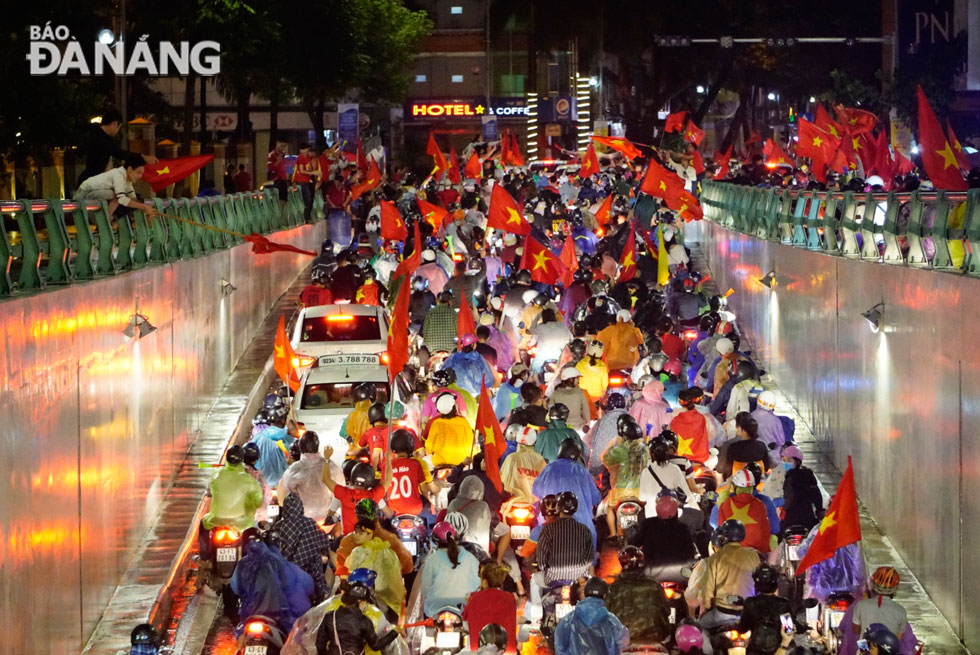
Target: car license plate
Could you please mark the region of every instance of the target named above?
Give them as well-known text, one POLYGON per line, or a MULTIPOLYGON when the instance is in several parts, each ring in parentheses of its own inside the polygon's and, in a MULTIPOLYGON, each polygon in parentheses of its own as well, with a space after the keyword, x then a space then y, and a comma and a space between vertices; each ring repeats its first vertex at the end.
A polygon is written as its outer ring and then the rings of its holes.
POLYGON ((437 632, 436 637, 435 644, 438 649, 454 649, 459 648, 461 640, 461 635, 457 632, 437 632))
POLYGON ((672 607, 669 610, 669 622, 673 625, 676 621, 676 608, 672 607))
POLYGON ((830 626, 834 629, 838 628, 843 619, 845 612, 837 611, 831 611, 830 616, 830 626))
POLYGON ((555 611, 556 619, 560 620, 572 612, 573 608, 572 604, 557 604, 555 607, 555 611))
POLYGON ((798 551, 799 547, 795 545, 788 545, 787 548, 787 556, 789 560, 795 562, 799 559, 798 555, 798 551))
POLYGON ((233 548, 217 548, 216 561, 221 562, 234 562, 237 558, 237 549, 233 548))
POLYGON ((412 540, 413 541, 403 541, 402 543, 405 547, 408 552, 413 556, 417 555, 418 550, 418 546, 416 541, 412 540))
POLYGON ((243 655, 267 655, 267 646, 263 645, 251 645, 245 647, 243 655))
POLYGON ((280 508, 278 505, 269 505, 268 508, 267 514, 270 519, 273 519, 279 516, 279 512, 280 508))
POLYGON ((335 355, 327 355, 319 357, 318 365, 322 366, 370 365, 380 365, 380 358, 378 355, 364 354, 339 354, 335 355))
POLYGON ((512 540, 525 540, 529 538, 530 534, 530 526, 518 525, 514 525, 510 527, 510 535, 512 540))

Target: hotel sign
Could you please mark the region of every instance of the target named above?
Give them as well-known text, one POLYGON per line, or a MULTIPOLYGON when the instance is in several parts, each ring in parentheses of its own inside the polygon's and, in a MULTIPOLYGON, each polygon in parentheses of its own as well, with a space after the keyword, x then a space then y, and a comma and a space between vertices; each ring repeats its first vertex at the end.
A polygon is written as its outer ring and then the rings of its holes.
POLYGON ((405 105, 405 121, 446 120, 480 120, 485 116, 493 116, 503 118, 517 118, 522 119, 528 117, 528 109, 525 99, 520 97, 507 97, 503 98, 491 98, 490 104, 483 98, 442 100, 438 99, 410 99, 405 105))

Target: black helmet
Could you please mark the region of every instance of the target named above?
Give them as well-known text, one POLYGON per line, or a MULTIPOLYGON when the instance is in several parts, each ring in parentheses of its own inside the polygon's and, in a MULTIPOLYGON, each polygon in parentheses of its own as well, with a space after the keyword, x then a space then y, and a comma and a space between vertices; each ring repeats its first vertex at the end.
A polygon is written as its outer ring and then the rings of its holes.
POLYGON ((750 361, 742 360, 737 363, 735 377, 735 384, 739 383, 743 381, 757 378, 757 369, 750 361))
POLYGON ((717 326, 721 319, 717 312, 712 311, 701 316, 699 323, 699 331, 708 333, 709 334, 713 334, 717 326))
POLYGON ((377 520, 380 511, 377 502, 370 498, 363 498, 356 503, 354 508, 356 519, 366 519, 372 521, 377 520))
POLYGON ((294 462, 297 461, 301 458, 300 441, 298 439, 293 441, 289 448, 289 453, 290 457, 294 462))
POLYGON ((368 420, 372 425, 377 422, 382 422, 387 421, 385 410, 385 405, 381 403, 376 402, 370 406, 368 410, 368 420))
POLYGON ((673 331, 674 327, 673 323, 671 319, 667 317, 663 317, 657 322, 656 327, 656 332, 658 336, 668 333, 673 331))
POLYGON ((532 277, 530 271, 524 269, 518 270, 515 276, 515 280, 518 285, 523 285, 530 286, 532 282, 532 277))
MULTIPOLYGON (((624 395, 619 392, 610 392, 606 398, 605 407, 608 410, 613 410, 617 409, 622 410, 626 408, 626 403, 624 395)), ((621 415, 620 420, 623 418, 621 415)))
POLYGON ((156 644, 157 635, 153 627, 149 624, 144 623, 136 626, 131 633, 131 645, 146 644, 156 644))
POLYGON ((534 298, 532 302, 536 305, 540 307, 547 305, 550 299, 546 294, 542 293, 538 293, 534 298))
POLYGON ((575 272, 573 277, 575 282, 576 282, 588 285, 593 281, 594 277, 592 272, 589 268, 579 267, 575 272))
POLYGON ((647 336, 645 344, 647 349, 648 353, 653 354, 658 354, 662 353, 662 342, 660 338, 655 335, 651 334, 647 336))
POLYGON ((308 431, 299 439, 300 449, 300 453, 307 453, 307 454, 319 452, 319 438, 317 433, 313 431, 308 431))
POLYGON ((865 637, 869 643, 877 646, 879 653, 885 655, 897 655, 900 651, 900 642, 895 634, 885 628, 878 628, 880 629, 866 631, 865 637))
POLYGON ((771 593, 777 590, 780 578, 778 569, 768 564, 763 564, 756 568, 752 575, 755 587, 757 593, 771 593))
POLYGON ((571 515, 576 513, 579 505, 579 501, 574 493, 570 491, 563 491, 558 496, 557 502, 561 513, 571 515))
POLYGON ((267 546, 271 548, 279 548, 281 541, 281 533, 277 527, 271 527, 265 534, 264 540, 267 546))
POLYGON ((557 457, 561 459, 579 460, 582 455, 582 447, 577 439, 569 438, 565 438, 561 443, 559 447, 557 457))
POLYGON ((330 272, 326 266, 322 264, 315 264, 311 271, 311 281, 320 283, 326 286, 330 284, 331 280, 330 272))
POLYGON ((329 239, 324 239, 321 243, 321 254, 333 253, 333 242, 329 239))
POLYGON ((584 592, 586 597, 592 597, 602 599, 606 598, 609 588, 608 584, 600 577, 596 576, 589 579, 586 584, 584 592))
POLYGON ((638 439, 642 439, 644 435, 643 430, 638 423, 635 418, 628 414, 622 414, 617 421, 617 431, 618 435, 628 441, 633 441, 638 439))
POLYGON ((570 352, 574 359, 582 359, 585 355, 587 346, 584 340, 576 338, 571 341, 568 347, 570 352))
POLYGON ((360 383, 352 390, 352 397, 355 403, 365 400, 369 400, 374 401, 377 397, 377 390, 374 384, 368 383, 360 383))
POLYGON ((455 371, 451 368, 446 368, 434 372, 431 377, 437 386, 441 388, 447 387, 456 382, 456 376, 455 371))
POLYGON ((369 265, 363 268, 362 274, 365 280, 376 280, 377 274, 373 267, 369 265))
POLYGON ((258 445, 254 442, 248 442, 243 446, 244 456, 244 463, 250 466, 254 466, 260 457, 261 453, 258 445))
POLYGON ((558 501, 558 496, 554 494, 548 494, 542 498, 539 506, 542 516, 547 517, 557 517, 560 513, 560 509, 558 501))
POLYGON ((242 447, 238 445, 235 445, 229 448, 226 454, 226 464, 237 465, 242 464, 244 460, 244 451, 242 447))
POLYGON ((727 305, 727 300, 724 296, 718 295, 713 295, 709 300, 709 305, 711 312, 718 312, 722 308, 727 305))
POLYGON ((351 468, 350 475, 350 484, 355 487, 365 488, 365 489, 374 487, 376 484, 375 470, 368 462, 358 462, 351 468))
POLYGON ((650 458, 656 461, 663 461, 675 454, 678 446, 678 439, 677 434, 668 429, 665 429, 650 441, 649 448, 650 458))
POLYGON ((261 424, 265 424, 267 425, 271 423, 272 419, 267 410, 263 408, 258 411, 255 415, 252 421, 253 427, 261 424))
POLYGON ((556 403, 550 408, 548 416, 549 420, 551 421, 566 422, 570 414, 569 408, 564 403, 556 403))
POLYGON ((488 623, 479 631, 478 643, 480 648, 487 646, 495 646, 498 652, 503 652, 506 648, 508 640, 508 635, 505 629, 500 625, 496 623, 488 623))
POLYGON ((645 565, 645 558, 643 552, 636 546, 628 545, 619 552, 619 560, 623 570, 636 569, 642 570, 645 565))
POLYGON ((391 451, 394 453, 411 453, 414 449, 414 440, 410 432, 404 429, 397 429, 392 434, 390 444, 391 451))
POLYGON ((717 550, 729 543, 737 543, 744 540, 746 536, 745 526, 739 521, 735 519, 728 519, 716 528, 711 538, 712 543, 717 550))

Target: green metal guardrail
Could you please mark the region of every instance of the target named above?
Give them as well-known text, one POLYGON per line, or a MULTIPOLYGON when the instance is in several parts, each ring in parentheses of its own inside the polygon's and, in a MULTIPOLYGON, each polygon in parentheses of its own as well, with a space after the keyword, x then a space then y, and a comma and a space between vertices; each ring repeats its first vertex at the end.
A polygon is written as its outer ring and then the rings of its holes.
POLYGON ((760 238, 830 255, 965 274, 980 277, 980 253, 974 252, 980 244, 980 188, 966 192, 916 191, 909 193, 833 192, 790 189, 768 189, 713 182, 704 182, 701 197, 705 218, 724 227, 760 238))
MULTIPOLYGON (((94 279, 148 266, 202 255, 242 243, 242 239, 163 217, 148 221, 143 212, 138 210, 128 217, 112 218, 104 201, 40 200, 0 201, 0 299, 79 281, 94 279)), ((236 232, 266 234, 304 224, 304 206, 299 187, 289 188, 286 205, 280 207, 278 192, 272 188, 220 196, 177 199, 151 199, 155 208, 190 220, 236 232)), ((322 195, 315 194, 312 218, 319 221, 325 217, 322 195)))

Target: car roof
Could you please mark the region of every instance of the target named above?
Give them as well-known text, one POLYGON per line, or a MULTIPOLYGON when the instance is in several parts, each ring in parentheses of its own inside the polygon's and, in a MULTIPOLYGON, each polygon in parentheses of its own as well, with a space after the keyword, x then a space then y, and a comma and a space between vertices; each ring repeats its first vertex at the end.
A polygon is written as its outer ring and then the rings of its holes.
POLYGON ((343 314, 352 315, 365 315, 370 316, 377 315, 381 307, 374 305, 348 304, 341 305, 324 305, 305 308, 302 311, 304 317, 322 317, 322 316, 343 314))

